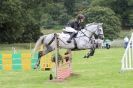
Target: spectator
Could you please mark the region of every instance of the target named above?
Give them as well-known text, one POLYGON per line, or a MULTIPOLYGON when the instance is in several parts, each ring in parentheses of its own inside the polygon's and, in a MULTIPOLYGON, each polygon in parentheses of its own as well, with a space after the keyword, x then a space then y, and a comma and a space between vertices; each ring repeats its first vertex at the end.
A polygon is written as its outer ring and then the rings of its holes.
POLYGON ((110 49, 111 43, 112 42, 108 39, 105 40, 105 45, 106 49, 110 49))
POLYGON ((128 48, 127 47, 129 40, 127 36, 124 38, 124 48, 128 48))

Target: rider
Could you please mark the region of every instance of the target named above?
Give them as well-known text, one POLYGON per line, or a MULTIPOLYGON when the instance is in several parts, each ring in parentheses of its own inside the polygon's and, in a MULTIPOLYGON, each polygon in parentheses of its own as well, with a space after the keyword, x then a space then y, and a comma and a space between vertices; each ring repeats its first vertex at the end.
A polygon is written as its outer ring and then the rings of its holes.
MULTIPOLYGON (((77 31, 79 31, 84 28, 84 24, 83 23, 85 19, 85 16, 83 14, 79 14, 74 21, 68 23, 67 26, 70 27, 71 27, 77 31)), ((68 38, 67 42, 70 43, 73 37, 76 36, 77 32, 75 33, 76 32, 72 32, 72 35, 71 33, 69 40, 68 38)))

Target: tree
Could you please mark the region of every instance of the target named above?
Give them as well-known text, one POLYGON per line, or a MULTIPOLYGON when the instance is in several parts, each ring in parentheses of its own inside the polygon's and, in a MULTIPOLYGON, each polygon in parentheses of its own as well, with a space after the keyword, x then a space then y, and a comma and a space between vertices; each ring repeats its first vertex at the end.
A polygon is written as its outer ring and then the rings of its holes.
MULTIPOLYGON (((38 15, 34 15, 33 12, 34 14, 36 10, 30 6, 31 7, 27 6, 30 4, 24 2, 24 0, 22 3, 22 0, 1 0, 0 3, 1 7, 0 8, 0 33, 1 31, 0 38, 1 36, 0 41, 0 43, 9 43, 20 42, 17 40, 23 40, 24 43, 26 38, 27 37, 24 37, 25 39, 22 38, 24 33, 30 29, 33 29, 30 31, 35 32, 36 32, 41 35, 39 27, 38 29, 37 27, 41 26, 39 24, 40 21, 38 20, 40 16, 38 15), (31 24, 29 27, 28 25, 31 23, 31 24), (39 31, 35 31, 35 29, 37 30, 39 31), (33 27, 35 28, 32 28, 33 27)), ((31 34, 28 35, 28 33, 26 36, 32 35, 29 40, 29 42, 31 38, 35 41, 36 38, 32 38, 35 36, 38 38, 39 35, 34 35, 36 33, 31 33, 31 34)), ((28 38, 27 39, 28 41, 28 38)))
POLYGON ((84 13, 86 15, 87 19, 87 21, 85 22, 90 23, 94 22, 103 23, 103 26, 105 37, 111 39, 117 38, 119 34, 121 27, 121 25, 120 20, 110 8, 101 7, 99 6, 95 6, 97 7, 92 7, 86 10, 84 13))
POLYGON ((133 6, 133 1, 131 0, 93 0, 91 4, 91 6, 102 6, 110 8, 115 12, 118 17, 120 17, 123 28, 124 27, 132 26, 133 28, 132 19, 132 15, 131 17, 133 6))
POLYGON ((59 23, 62 25, 66 25, 68 22, 72 17, 66 13, 64 13, 60 15, 59 18, 59 23))
POLYGON ((73 15, 74 14, 75 6, 75 0, 64 0, 64 6, 66 7, 67 11, 67 12, 69 15, 73 15))
POLYGON ((94 0, 93 2, 92 0, 91 6, 102 6, 107 7, 112 9, 115 13, 120 15, 124 13, 124 11, 126 11, 128 5, 128 1, 126 0, 94 0))
POLYGON ((23 33, 21 37, 19 39, 20 42, 27 42, 25 43, 30 42, 36 42, 36 41, 39 37, 39 36, 43 35, 40 33, 40 29, 39 25, 32 22, 28 24, 27 23, 26 28, 27 28, 23 33))
POLYGON ((23 21, 22 17, 23 17, 22 13, 22 9, 20 5, 21 3, 19 1, 15 0, 14 1, 10 0, 9 1, 1 0, 0 15, 0 32, 1 32, 0 36, 0 40, 1 44, 3 42, 12 43, 17 40, 18 37, 20 37, 24 28, 23 26, 23 22, 21 21, 23 21))
POLYGON ((41 23, 41 17, 44 12, 43 11, 42 5, 43 6, 47 5, 45 4, 47 3, 42 1, 44 0, 29 0, 31 1, 27 0, 29 1, 25 0, 22 0, 22 5, 20 6, 22 6, 24 10, 23 12, 26 12, 23 14, 24 22, 24 30, 21 36, 18 40, 20 40, 20 42, 32 42, 37 40, 41 34, 40 28, 41 24, 40 21, 41 23))
POLYGON ((42 18, 42 22, 43 22, 45 28, 51 28, 58 25, 63 25, 67 20, 68 22, 69 16, 66 11, 67 10, 63 7, 65 6, 59 3, 49 3, 51 4, 47 4, 46 10, 45 8, 47 14, 43 14, 42 18), (60 17, 63 17, 66 16, 65 19, 60 17))

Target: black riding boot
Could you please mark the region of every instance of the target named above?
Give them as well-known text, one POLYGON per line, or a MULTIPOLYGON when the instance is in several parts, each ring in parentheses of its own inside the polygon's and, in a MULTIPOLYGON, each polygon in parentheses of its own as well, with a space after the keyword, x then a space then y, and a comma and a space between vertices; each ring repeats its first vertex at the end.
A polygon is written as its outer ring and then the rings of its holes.
POLYGON ((70 36, 70 37, 67 41, 67 43, 71 43, 72 38, 76 35, 76 33, 72 33, 70 36))

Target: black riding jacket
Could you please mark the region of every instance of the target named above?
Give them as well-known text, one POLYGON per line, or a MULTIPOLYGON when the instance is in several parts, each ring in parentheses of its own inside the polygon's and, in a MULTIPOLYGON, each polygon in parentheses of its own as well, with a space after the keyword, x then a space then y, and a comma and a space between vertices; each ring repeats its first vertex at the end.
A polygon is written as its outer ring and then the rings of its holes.
POLYGON ((84 24, 83 23, 79 23, 77 20, 72 20, 74 21, 71 21, 66 25, 72 27, 73 28, 78 31, 79 31, 84 28, 84 24))

